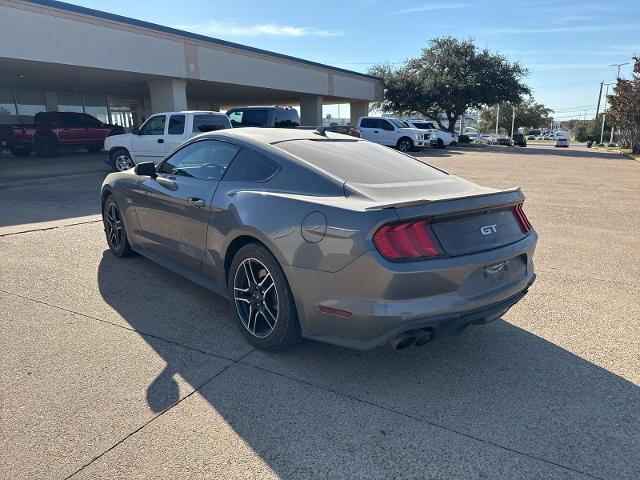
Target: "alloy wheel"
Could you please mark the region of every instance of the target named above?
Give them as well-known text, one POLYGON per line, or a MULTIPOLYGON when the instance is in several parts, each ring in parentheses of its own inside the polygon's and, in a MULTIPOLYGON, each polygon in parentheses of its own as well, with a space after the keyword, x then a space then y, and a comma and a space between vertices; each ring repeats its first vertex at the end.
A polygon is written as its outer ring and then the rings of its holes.
POLYGON ((398 148, 400 151, 405 153, 410 151, 411 149, 411 143, 407 140, 403 140, 399 142, 398 148))
POLYGON ((246 330, 252 335, 258 338, 264 338, 270 335, 276 326, 279 314, 278 301, 278 296, 273 276, 262 262, 254 258, 247 258, 240 263, 235 273, 233 287, 234 291, 233 295, 238 314, 246 330))
POLYGON ((108 241, 110 246, 113 250, 118 251, 122 245, 124 232, 122 219, 119 210, 114 202, 109 203, 105 211, 105 224, 108 241))
POLYGON ((126 153, 122 153, 117 155, 115 159, 115 166, 116 170, 121 172, 129 169, 134 166, 132 159, 126 153))

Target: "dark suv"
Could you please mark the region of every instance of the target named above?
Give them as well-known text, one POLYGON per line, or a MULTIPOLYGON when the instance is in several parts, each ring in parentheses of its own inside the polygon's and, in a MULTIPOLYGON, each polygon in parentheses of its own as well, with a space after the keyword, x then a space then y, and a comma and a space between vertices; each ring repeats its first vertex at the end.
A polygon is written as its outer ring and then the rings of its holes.
POLYGON ((522 147, 526 147, 527 145, 527 141, 525 135, 522 133, 514 133, 513 136, 513 145, 517 145, 522 147))
POLYGON ((271 107, 241 107, 230 109, 226 113, 229 118, 233 128, 251 127, 272 128, 295 128, 300 126, 300 118, 297 111, 292 107, 286 107, 275 106, 271 107))

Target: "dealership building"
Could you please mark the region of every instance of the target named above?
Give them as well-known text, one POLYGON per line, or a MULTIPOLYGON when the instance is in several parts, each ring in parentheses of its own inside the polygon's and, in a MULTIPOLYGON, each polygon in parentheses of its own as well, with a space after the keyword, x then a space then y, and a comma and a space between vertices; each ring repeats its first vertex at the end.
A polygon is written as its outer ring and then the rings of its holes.
POLYGON ((68 111, 88 113, 107 123, 116 123, 125 127, 139 126, 143 119, 155 112, 189 110, 217 110, 246 105, 299 105, 302 125, 321 125, 323 105, 350 103, 352 121, 368 113, 369 102, 381 99, 383 92, 382 82, 375 77, 280 54, 53 0, 0 0, 0 123, 29 123, 39 111, 68 111))

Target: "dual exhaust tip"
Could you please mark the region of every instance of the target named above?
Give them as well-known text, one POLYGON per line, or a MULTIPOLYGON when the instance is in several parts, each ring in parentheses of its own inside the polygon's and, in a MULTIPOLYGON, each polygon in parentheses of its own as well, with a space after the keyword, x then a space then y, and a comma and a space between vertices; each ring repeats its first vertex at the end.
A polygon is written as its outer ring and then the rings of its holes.
POLYGON ((405 332, 390 340, 390 346, 395 350, 402 350, 413 345, 419 347, 424 345, 431 341, 435 336, 433 330, 422 329, 405 332))

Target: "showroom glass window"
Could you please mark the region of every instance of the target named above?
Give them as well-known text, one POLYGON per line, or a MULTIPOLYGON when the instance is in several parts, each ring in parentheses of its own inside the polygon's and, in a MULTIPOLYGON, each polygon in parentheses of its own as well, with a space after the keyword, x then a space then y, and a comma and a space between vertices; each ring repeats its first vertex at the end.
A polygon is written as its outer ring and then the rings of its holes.
POLYGON ((70 112, 83 113, 84 109, 82 103, 82 98, 81 94, 73 93, 60 93, 57 95, 58 103, 58 112, 70 112))
POLYGON ((166 115, 159 115, 150 118, 141 128, 138 135, 163 135, 165 130, 166 115))
POLYGON ((203 140, 190 144, 179 150, 164 162, 160 165, 158 172, 164 174, 194 178, 199 180, 212 181, 219 181, 224 175, 227 168, 239 150, 240 148, 229 143, 212 140, 203 140))
POLYGON ((0 89, 0 124, 8 124, 17 123, 17 113, 13 91, 0 89))
POLYGON ((107 99, 105 95, 100 95, 84 94, 84 112, 100 120, 102 123, 108 123, 108 116, 107 99))
POLYGON ((18 115, 20 123, 33 123, 35 115, 40 112, 46 111, 44 95, 44 92, 24 91, 16 91, 16 95, 18 115))
POLYGON ((186 120, 185 115, 171 115, 169 120, 168 133, 170 135, 180 135, 184 134, 185 126, 185 122, 186 120))

